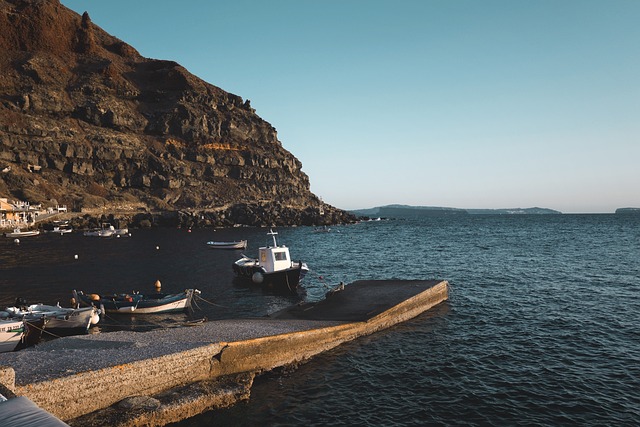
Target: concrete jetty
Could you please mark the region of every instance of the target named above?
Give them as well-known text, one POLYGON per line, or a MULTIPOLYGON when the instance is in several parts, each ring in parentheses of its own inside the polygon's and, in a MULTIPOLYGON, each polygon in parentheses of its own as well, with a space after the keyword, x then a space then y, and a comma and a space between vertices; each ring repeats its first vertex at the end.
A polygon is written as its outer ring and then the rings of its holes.
POLYGON ((357 281, 315 303, 303 303, 262 318, 222 320, 146 332, 127 331, 60 338, 22 351, 0 354, 0 382, 17 395, 27 397, 41 408, 73 426, 160 426, 187 418, 209 410, 229 406, 248 397, 254 376, 281 367, 295 365, 341 344, 392 326, 412 318, 448 299, 448 282, 433 280, 384 280, 380 281, 357 281))

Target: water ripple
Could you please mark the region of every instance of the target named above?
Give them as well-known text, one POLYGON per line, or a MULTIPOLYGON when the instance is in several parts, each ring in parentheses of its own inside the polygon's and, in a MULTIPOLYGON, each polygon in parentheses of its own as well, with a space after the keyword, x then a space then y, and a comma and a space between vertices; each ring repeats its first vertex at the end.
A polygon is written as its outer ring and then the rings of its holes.
MULTIPOLYGON (((438 426, 638 425, 640 411, 640 218, 609 215, 561 215, 553 216, 480 216, 427 218, 420 220, 388 221, 336 227, 329 233, 314 233, 306 227, 279 230, 281 241, 291 247, 293 258, 307 260, 312 270, 305 282, 308 300, 322 299, 328 285, 362 279, 447 279, 450 283, 450 300, 409 322, 341 346, 306 363, 293 372, 269 374, 256 380, 250 400, 225 410, 210 412, 178 424, 183 426, 234 425, 438 426)), ((261 315, 296 302, 233 284, 230 264, 238 254, 206 251, 203 243, 214 238, 211 231, 196 230, 192 233, 154 230, 137 234, 130 240, 99 242, 82 238, 26 242, 17 248, 7 241, 0 241, 0 300, 13 300, 18 289, 31 298, 65 298, 71 288, 106 289, 149 286, 159 277, 168 290, 196 286, 219 305, 206 312, 210 319, 261 315), (77 263, 71 259, 74 253, 82 254, 77 263)), ((214 240, 250 239, 249 254, 265 241, 263 229, 218 230, 214 240)))

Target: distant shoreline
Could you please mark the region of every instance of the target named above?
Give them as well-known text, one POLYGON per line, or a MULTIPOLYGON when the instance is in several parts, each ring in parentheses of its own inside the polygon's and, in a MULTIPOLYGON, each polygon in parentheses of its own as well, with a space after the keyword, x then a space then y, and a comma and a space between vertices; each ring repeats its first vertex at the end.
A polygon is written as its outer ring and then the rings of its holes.
POLYGON ((465 215, 557 215, 580 214, 597 214, 640 215, 640 208, 633 208, 629 207, 616 209, 614 212, 575 212, 565 213, 553 209, 536 207, 528 208, 477 209, 468 209, 444 207, 424 206, 396 205, 388 205, 365 209, 356 209, 347 211, 356 215, 372 217, 401 217, 465 215))
POLYGON ((355 210, 348 211, 357 215, 393 217, 398 216, 404 217, 409 216, 439 216, 462 215, 529 215, 533 214, 537 215, 562 214, 562 212, 546 208, 540 208, 536 207, 530 208, 481 209, 466 209, 442 207, 412 206, 404 205, 388 205, 369 209, 355 210))

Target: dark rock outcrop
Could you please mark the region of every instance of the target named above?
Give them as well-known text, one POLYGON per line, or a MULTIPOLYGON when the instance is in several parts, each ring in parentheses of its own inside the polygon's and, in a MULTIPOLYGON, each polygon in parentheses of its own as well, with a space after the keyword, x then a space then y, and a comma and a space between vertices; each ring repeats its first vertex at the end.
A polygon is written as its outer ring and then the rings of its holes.
POLYGON ((302 163, 281 145, 274 127, 257 115, 250 102, 199 79, 175 62, 143 58, 135 49, 96 26, 85 11, 82 17, 54 0, 0 0, 0 162, 0 196, 48 205, 65 204, 75 212, 155 211, 226 212, 235 209, 243 212, 248 221, 256 223, 280 222, 285 212, 289 211, 292 223, 321 223, 353 221, 352 215, 325 204, 311 192, 308 176, 301 171, 302 163), (266 214, 261 219, 250 218, 258 212, 266 214), (315 212, 310 221, 308 211, 315 212))

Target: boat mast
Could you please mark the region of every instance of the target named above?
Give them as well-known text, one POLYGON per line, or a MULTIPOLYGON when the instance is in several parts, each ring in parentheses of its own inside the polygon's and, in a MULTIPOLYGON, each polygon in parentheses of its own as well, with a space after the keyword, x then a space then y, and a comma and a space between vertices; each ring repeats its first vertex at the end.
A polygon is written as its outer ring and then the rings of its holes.
POLYGON ((276 237, 275 237, 278 233, 273 231, 271 228, 270 230, 267 234, 267 235, 271 235, 273 239, 273 247, 277 247, 276 237))

